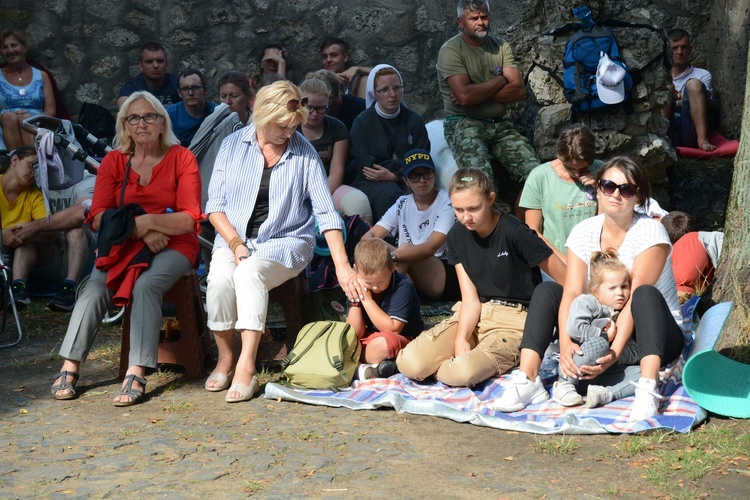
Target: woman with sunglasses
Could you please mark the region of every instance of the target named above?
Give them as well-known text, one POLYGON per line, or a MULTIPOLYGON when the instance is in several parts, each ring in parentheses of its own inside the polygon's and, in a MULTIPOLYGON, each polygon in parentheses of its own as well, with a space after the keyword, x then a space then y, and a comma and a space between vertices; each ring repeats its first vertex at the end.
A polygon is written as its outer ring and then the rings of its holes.
POLYGON ((419 336, 400 351, 397 360, 398 371, 411 379, 422 380, 432 375, 446 385, 471 387, 516 365, 524 325, 532 317, 526 313, 534 289, 541 283, 541 269, 562 283, 565 275, 565 266, 539 237, 523 223, 508 213, 508 207, 497 206, 494 183, 478 168, 458 169, 450 181, 450 199, 458 221, 448 233, 448 261, 455 265, 462 300, 454 305, 452 316, 419 336))
POLYGON ((403 101, 404 85, 400 73, 390 65, 383 64, 375 67, 369 74, 367 84, 367 109, 355 119, 351 132, 351 153, 357 173, 352 185, 366 194, 371 204, 374 220, 379 220, 400 196, 406 193, 406 187, 403 181, 403 164, 402 159, 407 152, 413 149, 430 150, 430 144, 427 130, 420 116, 406 107, 403 101))
POLYGON ((122 388, 114 399, 115 406, 128 406, 141 403, 144 399, 146 370, 157 366, 158 344, 162 321, 161 299, 168 290, 197 263, 198 255, 197 229, 202 218, 200 173, 194 154, 180 145, 172 130, 169 115, 158 99, 148 92, 135 92, 126 99, 118 112, 116 126, 118 149, 107 154, 99 168, 88 218, 93 229, 98 231, 98 252, 96 266, 74 307, 60 353, 65 359, 50 391, 55 399, 65 400, 77 397, 76 387, 81 362, 85 360, 94 341, 103 317, 112 301, 120 306, 128 305, 131 322, 129 364, 122 388))
POLYGON ((256 374, 256 354, 265 325, 269 291, 301 273, 312 258, 315 241, 315 220, 328 243, 335 266, 338 280, 350 300, 358 301, 363 294, 347 258, 341 230, 341 219, 334 206, 323 167, 316 151, 296 130, 308 117, 308 102, 297 87, 287 81, 280 81, 261 88, 257 94, 251 124, 229 136, 222 143, 210 182, 206 210, 217 233, 208 278, 207 301, 208 327, 214 331, 219 356, 216 367, 205 383, 206 390, 216 392, 229 389, 224 400, 230 403, 250 400, 260 389, 256 374), (235 365, 233 349, 233 332, 241 331, 242 349, 235 365))
POLYGON ((404 167, 404 179, 412 194, 401 196, 379 221, 362 238, 397 238, 399 247, 392 247, 392 256, 399 273, 409 276, 419 293, 429 300, 455 301, 460 298, 458 282, 455 266, 448 263, 447 235, 456 221, 448 193, 436 185, 435 165, 429 152, 422 150, 412 150, 403 157, 404 167))
POLYGON ((329 103, 331 88, 326 81, 316 78, 310 78, 303 81, 300 85, 300 90, 307 100, 308 117, 306 122, 301 124, 298 129, 317 151, 325 169, 328 179, 328 183, 336 207, 344 217, 357 214, 363 220, 369 224, 373 223, 372 210, 366 195, 353 187, 343 184, 345 167, 349 152, 349 133, 346 127, 340 120, 328 115, 329 103))
MULTIPOLYGON (((623 397, 635 391, 635 400, 631 409, 631 420, 642 420, 657 415, 659 407, 658 382, 659 369, 680 356, 684 341, 679 325, 682 321, 670 257, 671 243, 662 223, 635 211, 636 204, 646 205, 651 194, 649 180, 644 169, 628 157, 616 157, 605 164, 596 174, 599 214, 578 224, 567 239, 568 254, 567 271, 564 289, 553 283, 545 283, 536 289, 530 305, 530 314, 536 321, 527 323, 521 347, 520 367, 513 375, 513 383, 494 404, 498 411, 512 412, 549 399, 538 375, 543 355, 552 338, 554 326, 559 327, 560 365, 562 375, 590 383, 587 397, 597 399, 600 404, 609 403, 614 396, 623 397), (578 367, 573 360, 573 353, 581 354, 579 346, 572 342, 565 329, 572 300, 585 292, 591 256, 595 252, 613 248, 632 275, 631 297, 616 319, 617 332, 608 355, 598 359, 598 365, 578 367), (617 385, 618 390, 603 392, 600 387, 617 385)), ((573 384, 558 382, 553 389, 553 398, 559 402, 579 404, 583 401, 575 397, 573 384)))

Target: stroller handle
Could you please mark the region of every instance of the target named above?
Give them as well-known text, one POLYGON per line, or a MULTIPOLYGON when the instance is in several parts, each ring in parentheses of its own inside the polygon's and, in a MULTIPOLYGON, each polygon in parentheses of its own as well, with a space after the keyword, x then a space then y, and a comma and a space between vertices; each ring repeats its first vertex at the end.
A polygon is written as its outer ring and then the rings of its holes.
MULTIPOLYGON (((39 128, 44 128, 54 133, 54 142, 56 146, 69 150, 73 155, 73 159, 83 162, 92 173, 96 173, 100 165, 100 163, 76 145, 72 143, 59 133, 55 132, 62 123, 62 119, 46 115, 36 115, 25 119, 22 123, 22 128, 29 133, 37 135, 39 128)), ((99 140, 87 132, 87 141, 90 137, 97 141, 99 140)), ((85 130, 81 126, 80 130, 85 130)), ((107 152, 112 149, 107 148, 107 152)))

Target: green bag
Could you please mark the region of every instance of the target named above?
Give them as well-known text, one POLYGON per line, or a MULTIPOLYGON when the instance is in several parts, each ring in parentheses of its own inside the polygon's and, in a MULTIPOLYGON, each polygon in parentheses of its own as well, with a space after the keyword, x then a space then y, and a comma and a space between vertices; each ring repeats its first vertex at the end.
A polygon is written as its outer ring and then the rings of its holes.
POLYGON ((304 326, 297 336, 293 349, 282 361, 280 379, 293 386, 308 389, 320 389, 339 390, 347 388, 350 384, 356 371, 362 348, 353 328, 347 323, 332 321, 317 321, 304 326))

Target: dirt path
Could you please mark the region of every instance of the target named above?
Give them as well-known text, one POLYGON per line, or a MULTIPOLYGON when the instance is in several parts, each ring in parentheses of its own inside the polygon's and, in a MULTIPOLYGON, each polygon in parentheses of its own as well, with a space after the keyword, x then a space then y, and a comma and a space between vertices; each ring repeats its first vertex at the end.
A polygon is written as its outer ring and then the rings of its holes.
MULTIPOLYGON (((67 402, 54 401, 47 390, 60 363, 53 355, 59 339, 50 337, 28 339, 20 347, 0 350, 0 497, 50 497, 62 495, 82 497, 129 496, 135 493, 176 497, 217 496, 221 498, 254 495, 280 498, 306 496, 327 497, 538 498, 563 498, 620 496, 628 498, 665 496, 675 485, 660 486, 645 476, 656 461, 647 452, 635 455, 626 452, 631 436, 595 436, 545 437, 483 428, 432 417, 416 416, 389 411, 353 411, 256 398, 247 404, 225 405, 222 395, 203 391, 202 382, 162 373, 149 376, 148 402, 129 409, 116 408, 110 403, 119 386, 112 361, 87 361, 79 386, 84 392, 80 399, 67 402)), ((750 485, 747 475, 726 471, 734 466, 725 464, 696 481, 684 483, 687 498, 700 491, 723 498, 746 498, 750 485)), ((745 420, 733 432, 746 441, 750 426, 745 420)), ((740 457, 737 468, 747 473, 748 461, 740 457)), ((715 420, 709 426, 728 426, 730 422, 715 420)), ((667 441, 662 447, 682 445, 667 441)), ((116 343, 112 336, 103 342, 116 343)))

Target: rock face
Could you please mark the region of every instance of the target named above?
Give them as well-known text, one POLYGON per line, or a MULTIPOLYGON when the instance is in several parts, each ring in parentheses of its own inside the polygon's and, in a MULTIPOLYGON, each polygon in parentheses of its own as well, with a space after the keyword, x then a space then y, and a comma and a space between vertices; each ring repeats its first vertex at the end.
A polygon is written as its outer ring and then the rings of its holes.
MULTIPOLYGON (((433 2, 410 0, 353 1, 295 0, 219 0, 209 3, 192 0, 174 2, 150 0, 4 0, 0 9, 0 29, 21 29, 30 41, 30 56, 54 71, 67 104, 74 114, 86 100, 114 110, 119 87, 138 71, 138 55, 141 44, 155 39, 167 46, 171 73, 193 65, 204 71, 212 83, 228 68, 258 73, 258 51, 266 44, 279 43, 286 48, 290 80, 300 81, 308 70, 319 68, 319 42, 327 35, 341 36, 352 44, 350 59, 354 64, 371 66, 381 62, 391 63, 405 75, 407 104, 428 119, 442 116, 442 103, 437 89, 435 63, 440 45, 457 32, 455 1, 433 2)), ((738 131, 737 112, 744 89, 744 57, 748 34, 745 28, 750 0, 685 0, 676 5, 675 0, 624 0, 620 2, 588 1, 594 16, 606 16, 668 28, 680 25, 694 34, 694 60, 715 73, 715 86, 722 96, 723 123, 738 131)), ((642 82, 633 91, 633 113, 617 109, 591 119, 602 158, 629 153, 645 163, 652 172, 662 171, 675 160, 674 151, 665 136, 666 124, 659 111, 669 98, 664 86, 668 78, 663 66, 658 63, 644 73, 642 82)), ((561 69, 566 37, 555 39, 541 35, 551 29, 575 20, 570 9, 581 0, 490 0, 493 31, 511 42, 519 67, 525 76, 534 60, 561 69)), ((527 102, 515 104, 512 119, 533 140, 541 160, 553 156, 557 133, 570 118, 561 89, 546 73, 536 68, 530 73, 527 102)), ((618 29, 615 33, 628 66, 640 68, 662 49, 660 38, 647 30, 618 29)), ((210 98, 218 101, 218 90, 211 83, 210 98)))

